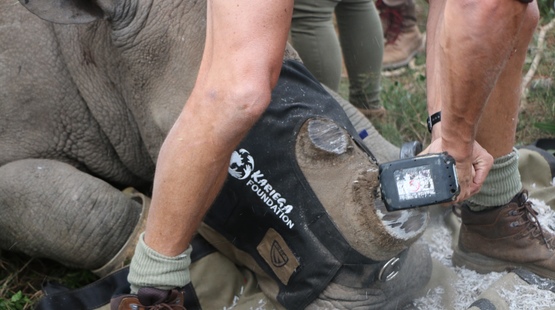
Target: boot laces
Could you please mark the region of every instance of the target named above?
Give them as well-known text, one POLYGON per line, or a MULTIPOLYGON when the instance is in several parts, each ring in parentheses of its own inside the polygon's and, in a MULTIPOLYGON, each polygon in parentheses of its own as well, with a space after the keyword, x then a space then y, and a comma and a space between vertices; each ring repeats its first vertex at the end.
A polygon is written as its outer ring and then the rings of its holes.
POLYGON ((176 304, 177 300, 177 289, 169 290, 164 290, 151 287, 145 287, 138 290, 137 297, 142 306, 138 309, 153 310, 170 310, 177 309, 186 310, 186 307, 176 304))
POLYGON ((399 36, 401 32, 403 23, 403 16, 399 7, 390 7, 383 3, 383 0, 379 0, 375 3, 379 11, 380 18, 388 21, 388 26, 385 34, 386 44, 394 44, 399 36))
POLYGON ((527 225, 523 237, 529 234, 534 238, 542 237, 541 238, 549 250, 552 250, 551 239, 548 240, 546 237, 542 227, 537 217, 538 213, 533 207, 531 202, 527 199, 528 197, 526 192, 523 192, 519 198, 519 202, 517 207, 515 211, 518 215, 522 215, 525 220, 524 224, 527 225))

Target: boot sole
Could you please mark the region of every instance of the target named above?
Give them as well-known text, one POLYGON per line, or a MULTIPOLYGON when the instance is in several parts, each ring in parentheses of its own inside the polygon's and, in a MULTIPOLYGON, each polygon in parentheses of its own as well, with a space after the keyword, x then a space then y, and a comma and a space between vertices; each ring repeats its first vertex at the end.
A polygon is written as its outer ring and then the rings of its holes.
POLYGON ((520 268, 528 270, 542 277, 553 279, 555 279, 555 271, 551 271, 544 268, 528 264, 523 264, 505 261, 485 256, 480 254, 463 252, 459 247, 455 247, 452 259, 453 264, 458 267, 464 267, 475 271, 482 274, 493 272, 500 272, 509 271, 513 269, 520 268))

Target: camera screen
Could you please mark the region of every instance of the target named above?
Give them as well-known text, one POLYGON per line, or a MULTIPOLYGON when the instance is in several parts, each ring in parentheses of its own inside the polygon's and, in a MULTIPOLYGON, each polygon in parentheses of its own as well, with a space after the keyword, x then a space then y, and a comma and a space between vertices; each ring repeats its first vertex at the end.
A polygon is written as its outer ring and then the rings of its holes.
POLYGON ((437 195, 436 194, 429 164, 394 171, 394 177, 399 195, 399 201, 402 201, 429 197, 437 195))

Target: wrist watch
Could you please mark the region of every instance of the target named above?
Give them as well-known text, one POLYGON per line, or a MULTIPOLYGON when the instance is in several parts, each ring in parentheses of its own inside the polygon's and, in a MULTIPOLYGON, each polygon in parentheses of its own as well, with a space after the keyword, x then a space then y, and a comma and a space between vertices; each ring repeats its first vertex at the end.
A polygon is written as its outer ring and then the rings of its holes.
POLYGON ((433 126, 437 123, 441 121, 441 111, 438 111, 427 118, 427 124, 428 130, 431 134, 433 126))

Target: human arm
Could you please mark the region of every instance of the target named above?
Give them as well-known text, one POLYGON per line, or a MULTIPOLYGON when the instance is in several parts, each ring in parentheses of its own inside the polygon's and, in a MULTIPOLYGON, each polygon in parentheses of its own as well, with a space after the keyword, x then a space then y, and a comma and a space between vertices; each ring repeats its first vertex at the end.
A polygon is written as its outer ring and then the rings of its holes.
POLYGON ((205 49, 195 86, 182 111, 163 144, 158 158, 151 207, 145 234, 145 243, 159 253, 168 256, 176 256, 184 251, 198 227, 204 215, 220 190, 226 175, 231 152, 261 115, 269 103, 272 89, 275 85, 279 76, 291 18, 292 0, 278 1, 212 0, 207 3, 207 25, 205 49))
MULTIPOLYGON (((427 152, 439 152, 446 151, 455 158, 461 191, 457 201, 462 201, 479 191, 493 163, 493 157, 511 150, 514 133, 507 129, 506 136, 512 137, 500 144, 488 143, 482 146, 477 142, 477 130, 488 126, 478 126, 484 111, 488 105, 499 105, 499 96, 491 96, 514 51, 518 35, 522 27, 527 5, 515 0, 431 0, 427 28, 427 72, 428 112, 432 114, 442 110, 442 121, 434 126, 432 134, 432 142, 428 148, 427 152), (492 97, 498 101, 492 104, 492 97)), ((521 73, 516 70, 513 75, 521 73)), ((507 92, 516 90, 503 90, 507 92)))

